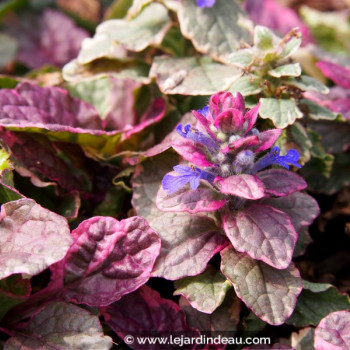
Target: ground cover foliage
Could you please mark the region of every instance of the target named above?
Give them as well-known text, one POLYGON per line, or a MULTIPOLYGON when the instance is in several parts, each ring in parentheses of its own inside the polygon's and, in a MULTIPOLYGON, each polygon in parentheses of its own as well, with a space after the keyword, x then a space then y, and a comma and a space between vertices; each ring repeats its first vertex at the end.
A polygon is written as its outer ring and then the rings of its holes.
POLYGON ((0 3, 0 312, 1 346, 5 349, 159 349, 163 348, 339 350, 350 348, 350 277, 349 273, 350 173, 350 45, 349 2, 332 0, 326 8, 315 2, 239 0, 74 0, 8 0, 0 3), (186 337, 240 337, 240 344, 142 345, 136 337, 171 336, 186 337), (250 337, 269 337, 271 344, 248 344, 250 337))

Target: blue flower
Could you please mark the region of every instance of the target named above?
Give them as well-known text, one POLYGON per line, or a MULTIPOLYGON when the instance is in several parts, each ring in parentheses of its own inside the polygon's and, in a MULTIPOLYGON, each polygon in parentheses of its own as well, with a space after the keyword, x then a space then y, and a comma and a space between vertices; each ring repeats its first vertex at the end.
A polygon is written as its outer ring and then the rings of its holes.
POLYGON ((219 151, 219 147, 214 140, 210 137, 205 135, 194 128, 189 124, 188 124, 184 126, 184 130, 182 130, 182 126, 180 123, 176 128, 176 130, 181 136, 185 138, 202 144, 207 147, 207 149, 213 152, 219 151))
POLYGON ((203 116, 207 118, 209 114, 210 110, 209 111, 209 106, 205 106, 201 109, 197 110, 197 112, 203 115, 203 116))
POLYGON ((273 147, 269 153, 255 163, 253 170, 254 173, 271 165, 276 164, 280 165, 285 168, 289 170, 289 165, 287 164, 293 165, 301 169, 301 165, 297 163, 300 157, 299 152, 294 149, 290 149, 285 156, 281 156, 280 153, 280 148, 276 146, 274 147, 273 147))
POLYGON ((215 4, 216 0, 197 0, 197 5, 200 7, 211 7, 215 4))
POLYGON ((200 183, 201 179, 205 180, 212 184, 216 175, 204 171, 196 167, 192 167, 181 165, 176 165, 173 169, 182 175, 179 176, 165 175, 162 181, 162 185, 164 189, 170 194, 175 192, 182 187, 189 182, 192 189, 197 189, 200 183))

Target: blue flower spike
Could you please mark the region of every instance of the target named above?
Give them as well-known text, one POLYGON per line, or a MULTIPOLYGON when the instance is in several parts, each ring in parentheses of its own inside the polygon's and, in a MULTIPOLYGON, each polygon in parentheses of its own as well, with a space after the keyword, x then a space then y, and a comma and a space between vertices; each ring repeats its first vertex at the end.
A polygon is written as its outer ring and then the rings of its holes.
POLYGON ((298 151, 294 149, 290 149, 285 156, 281 156, 280 153, 280 149, 278 146, 274 146, 269 153, 259 160, 257 162, 254 167, 253 171, 256 172, 269 166, 275 164, 277 164, 287 169, 289 169, 289 165, 292 165, 301 168, 301 165, 297 163, 300 157, 298 151))
POLYGON ((197 142, 207 147, 208 150, 213 152, 218 151, 219 147, 214 140, 210 137, 205 135, 196 129, 192 127, 188 124, 184 126, 184 130, 182 130, 182 126, 180 123, 176 128, 177 133, 183 137, 192 141, 197 142))
POLYGON ((192 166, 176 165, 173 169, 182 175, 179 176, 167 175, 163 178, 162 183, 163 188, 170 194, 175 192, 188 183, 190 183, 191 188, 195 190, 198 188, 201 179, 205 180, 212 184, 214 181, 215 175, 204 171, 196 167, 192 166))

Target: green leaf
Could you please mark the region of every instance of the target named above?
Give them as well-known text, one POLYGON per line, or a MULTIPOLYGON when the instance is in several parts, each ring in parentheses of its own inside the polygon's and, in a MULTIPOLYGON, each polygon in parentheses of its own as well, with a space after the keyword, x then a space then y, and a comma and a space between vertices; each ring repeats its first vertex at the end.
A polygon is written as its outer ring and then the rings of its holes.
POLYGON ((280 81, 283 83, 299 88, 303 91, 308 91, 317 92, 325 94, 327 94, 329 91, 328 87, 327 87, 318 80, 314 78, 308 76, 302 75, 302 76, 296 79, 292 78, 280 81))
POLYGON ((160 88, 163 93, 168 94, 197 95, 211 95, 218 91, 227 89, 240 77, 242 73, 238 68, 221 64, 214 61, 205 56, 198 59, 194 57, 184 58, 178 58, 156 57, 150 71, 150 76, 155 77, 160 88))
POLYGON ((110 6, 106 12, 104 19, 106 20, 113 19, 117 19, 124 18, 126 15, 133 2, 133 0, 115 0, 111 6, 110 6))
POLYGON ((260 79, 251 73, 250 75, 245 75, 240 78, 230 87, 229 91, 233 93, 239 92, 244 96, 248 96, 255 95, 259 94, 262 90, 261 86, 260 85, 260 79))
POLYGON ((280 56, 279 57, 280 59, 284 59, 287 58, 296 52, 299 48, 302 42, 302 39, 294 36, 285 44, 283 46, 282 52, 280 56))
POLYGON ((5 66, 15 59, 15 56, 18 48, 18 44, 16 40, 9 36, 5 34, 0 34, 0 69, 4 68, 5 66))
POLYGON ((131 114, 134 100, 133 95, 133 91, 141 85, 131 80, 111 79, 109 76, 104 78, 96 79, 87 81, 83 81, 78 83, 67 85, 67 89, 71 94, 73 96, 86 101, 95 107, 99 113, 100 118, 104 120, 113 109, 114 115, 122 115, 126 113, 131 114))
POLYGON ((0 5, 0 20, 1 22, 3 18, 8 12, 17 10, 18 9, 27 5, 27 1, 25 0, 4 0, 0 5))
POLYGON ((285 322, 291 314, 296 304, 297 298, 302 288, 302 282, 298 271, 292 263, 287 269, 276 269, 260 261, 252 259, 249 255, 235 251, 231 246, 221 251, 222 260, 221 263, 221 270, 233 285, 237 294, 248 307, 260 318, 270 324, 275 325, 279 325, 285 322))
POLYGON ((123 19, 110 20, 102 23, 96 28, 96 33, 94 37, 90 39, 85 39, 82 45, 82 49, 78 56, 78 62, 82 64, 88 63, 98 58, 105 57, 117 57, 115 51, 117 46, 121 45, 123 49, 139 52, 151 45, 159 45, 162 41, 171 24, 167 9, 160 3, 153 2, 147 6, 134 18, 128 21, 123 19))
POLYGON ((175 282, 176 289, 173 295, 183 295, 192 306, 194 308, 202 312, 211 314, 220 305, 221 305, 225 297, 226 293, 231 287, 231 285, 221 273, 211 266, 208 266, 204 272, 197 276, 184 278, 175 282))
POLYGON ((110 110, 109 97, 112 88, 112 84, 109 78, 104 78, 96 79, 88 81, 85 81, 65 86, 72 96, 73 96, 86 101, 95 107, 99 113, 101 119, 105 119, 110 110))
POLYGON ((252 25, 246 14, 235 0, 217 0, 214 6, 210 8, 202 8, 197 5, 195 0, 182 1, 178 14, 181 31, 186 38, 190 39, 195 47, 198 51, 209 55, 215 59, 229 63, 228 58, 232 52, 238 51, 241 41, 249 42, 252 38, 252 25))
POLYGON ((321 106, 315 102, 305 99, 301 99, 300 102, 300 106, 301 108, 306 107, 307 112, 309 117, 315 120, 325 119, 326 120, 334 120, 337 118, 337 114, 324 107, 321 106))
POLYGON ((262 26, 258 25, 255 27, 254 34, 254 45, 258 47, 262 50, 266 51, 270 50, 274 48, 274 37, 275 37, 271 30, 269 28, 262 26))
POLYGON ((0 281, 0 321, 6 313, 13 307, 21 303, 26 300, 29 296, 31 291, 30 281, 28 279, 24 279, 20 278, 20 275, 13 275, 0 281))
POLYGON ((231 53, 228 57, 227 62, 231 64, 235 65, 239 67, 244 68, 250 65, 253 61, 255 57, 256 51, 254 48, 247 48, 239 50, 238 50, 231 53))
POLYGON ((264 98, 260 99, 261 104, 259 112, 260 116, 265 119, 271 119, 276 127, 280 128, 284 128, 294 123, 296 119, 303 117, 303 113, 299 109, 293 99, 284 99, 264 98))
POLYGON ((297 305, 291 317, 287 320, 287 324, 291 324, 299 327, 309 325, 316 325, 326 316, 330 313, 335 311, 346 310, 350 309, 350 300, 348 296, 340 294, 336 289, 336 288, 328 284, 321 284, 304 281, 304 289, 298 298, 297 305))
POLYGON ((185 56, 186 44, 186 40, 182 35, 179 29, 179 28, 175 27, 175 26, 170 28, 164 38, 162 43, 161 44, 161 48, 167 53, 173 56, 177 57, 181 57, 185 56))
POLYGON ((296 77, 300 76, 302 71, 299 63, 296 63, 292 64, 288 64, 280 66, 274 69, 268 71, 268 74, 276 78, 279 78, 283 76, 289 76, 296 77))
POLYGON ((16 85, 20 82, 12 77, 6 76, 2 75, 4 76, 0 76, 0 88, 7 88, 11 89, 16 87, 16 85))
POLYGON ((124 62, 118 60, 102 58, 88 64, 81 64, 75 59, 64 66, 62 72, 63 79, 69 82, 73 83, 88 80, 93 80, 99 78, 103 78, 111 75, 114 77, 122 79, 131 79, 144 84, 150 83, 150 78, 148 77, 149 67, 146 63, 139 61, 131 60, 124 62))

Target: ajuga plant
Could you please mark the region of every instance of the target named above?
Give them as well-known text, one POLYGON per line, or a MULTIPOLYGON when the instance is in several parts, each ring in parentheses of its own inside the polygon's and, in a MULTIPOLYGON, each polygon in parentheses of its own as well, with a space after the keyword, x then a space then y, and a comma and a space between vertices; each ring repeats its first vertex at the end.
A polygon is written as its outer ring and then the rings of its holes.
MULTIPOLYGON (((156 204, 159 210, 174 213, 182 213, 197 214, 198 225, 212 219, 219 232, 227 237, 226 243, 219 246, 213 251, 221 251, 221 271, 233 285, 238 296, 262 319, 272 324, 282 324, 293 311, 297 297, 302 289, 302 282, 298 273, 291 261, 298 235, 297 230, 311 222, 318 214, 318 205, 309 195, 299 192, 307 187, 307 183, 289 168, 300 168, 298 151, 291 149, 285 155, 281 154, 279 147, 273 145, 281 133, 280 128, 260 131, 254 125, 258 116, 260 104, 247 111, 243 97, 238 92, 235 98, 230 92, 219 92, 210 98, 209 105, 200 110, 192 111, 198 123, 177 126, 176 131, 181 137, 173 147, 182 157, 179 165, 174 166, 173 171, 164 176, 156 198, 156 204), (274 280, 278 277, 284 281, 273 291, 274 280), (247 273, 258 267, 260 272, 247 278, 247 273), (261 298, 269 298, 269 305, 257 302, 261 298), (254 289, 253 285, 266 287, 254 289)), ((191 266, 187 266, 188 270, 181 273, 191 274, 191 266)), ((205 268, 204 261, 201 268, 205 268)))

